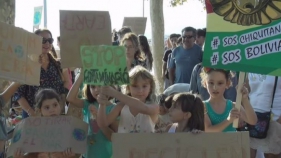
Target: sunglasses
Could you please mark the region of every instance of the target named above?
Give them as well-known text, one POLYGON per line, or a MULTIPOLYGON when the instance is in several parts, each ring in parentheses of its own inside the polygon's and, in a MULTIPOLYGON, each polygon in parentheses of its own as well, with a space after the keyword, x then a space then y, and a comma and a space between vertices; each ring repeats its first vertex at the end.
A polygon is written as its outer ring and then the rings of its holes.
POLYGON ((160 96, 159 104, 160 106, 164 106, 165 102, 165 100, 167 97, 167 96, 163 94, 163 95, 160 96))
POLYGON ((213 70, 221 70, 227 72, 225 73, 230 73, 230 70, 218 69, 211 68, 207 67, 204 67, 203 70, 205 73, 208 73, 213 70))
POLYGON ((42 43, 43 44, 47 43, 48 41, 50 45, 51 44, 55 41, 54 40, 53 38, 47 38, 49 39, 43 38, 42 43))
POLYGON ((194 37, 192 36, 182 36, 183 39, 188 38, 186 39, 190 39, 194 37))

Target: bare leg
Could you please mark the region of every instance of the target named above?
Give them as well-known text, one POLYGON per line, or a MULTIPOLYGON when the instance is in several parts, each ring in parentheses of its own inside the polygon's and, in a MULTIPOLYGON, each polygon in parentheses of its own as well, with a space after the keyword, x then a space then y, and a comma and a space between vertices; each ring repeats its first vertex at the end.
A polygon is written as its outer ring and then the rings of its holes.
POLYGON ((251 148, 250 151, 250 157, 252 158, 256 158, 256 156, 257 150, 251 148))

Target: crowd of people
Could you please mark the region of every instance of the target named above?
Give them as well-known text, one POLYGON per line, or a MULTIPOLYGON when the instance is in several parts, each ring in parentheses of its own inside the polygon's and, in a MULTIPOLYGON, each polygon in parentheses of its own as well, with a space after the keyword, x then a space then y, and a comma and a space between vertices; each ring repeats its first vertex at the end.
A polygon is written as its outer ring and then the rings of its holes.
MULTIPOLYGON (((0 104, 3 109, 12 96, 22 109, 22 119, 35 116, 57 116, 67 114, 67 106, 72 105, 83 110, 83 120, 89 125, 87 151, 82 157, 87 158, 112 158, 112 146, 111 139, 112 133, 167 133, 190 132, 194 133, 211 132, 237 132, 246 125, 256 125, 258 119, 256 112, 271 112, 272 117, 266 138, 262 139, 251 138, 251 157, 255 158, 257 150, 264 153, 265 158, 279 158, 281 151, 281 142, 280 138, 281 128, 281 107, 278 103, 281 96, 281 83, 277 77, 257 74, 249 73, 242 89, 236 89, 239 72, 234 72, 229 70, 208 68, 202 66, 203 50, 206 33, 206 29, 196 29, 192 27, 185 27, 180 34, 171 34, 167 42, 163 56, 162 76, 164 83, 165 90, 159 93, 155 79, 151 72, 153 67, 153 58, 147 38, 143 35, 135 35, 129 27, 124 27, 112 33, 112 45, 124 46, 126 50, 127 68, 129 72, 130 84, 122 86, 104 86, 88 85, 83 83, 83 68, 71 69, 62 69, 53 46, 54 39, 51 32, 46 29, 39 29, 34 33, 42 37, 42 51, 39 61, 41 65, 40 86, 34 86, 12 83, 0 96, 0 104), (242 92, 242 106, 240 110, 235 108, 235 101, 237 92, 242 92), (239 118, 239 129, 234 128, 232 122, 239 118)), ((80 156, 73 153, 71 148, 67 148, 64 152, 46 153, 27 153, 20 148, 14 154, 14 158, 35 157, 69 158, 80 156)), ((6 119, 3 115, 0 123, 1 127, 0 136, 1 158, 5 155, 5 143, 8 137, 6 119)))

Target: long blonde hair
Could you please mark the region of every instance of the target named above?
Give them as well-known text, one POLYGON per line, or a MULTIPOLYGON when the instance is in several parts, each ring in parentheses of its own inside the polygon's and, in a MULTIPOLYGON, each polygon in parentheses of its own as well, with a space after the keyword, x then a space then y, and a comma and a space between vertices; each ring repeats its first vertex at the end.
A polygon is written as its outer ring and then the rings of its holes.
POLYGON ((148 97, 147 96, 146 101, 153 103, 157 102, 156 101, 156 94, 157 96, 155 78, 153 76, 147 69, 142 66, 139 65, 130 70, 129 74, 130 84, 129 84, 124 87, 124 93, 127 95, 131 96, 130 89, 129 91, 129 86, 137 82, 138 79, 140 78, 144 80, 149 80, 150 84, 150 89, 151 87, 148 97))
POLYGON ((120 43, 121 46, 123 46, 126 40, 127 41, 131 41, 133 45, 136 49, 136 51, 134 57, 134 58, 142 61, 144 60, 142 56, 141 57, 141 52, 140 50, 138 37, 133 33, 126 33, 122 39, 120 43))

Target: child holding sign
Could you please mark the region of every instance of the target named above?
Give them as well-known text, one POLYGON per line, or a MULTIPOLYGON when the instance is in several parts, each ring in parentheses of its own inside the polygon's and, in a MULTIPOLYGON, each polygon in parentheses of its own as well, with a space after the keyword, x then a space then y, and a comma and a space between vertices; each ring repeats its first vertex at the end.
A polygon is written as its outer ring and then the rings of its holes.
MULTIPOLYGON (((97 123, 96 116, 99 103, 97 101, 97 96, 99 95, 100 87, 98 86, 90 85, 86 85, 85 83, 83 90, 83 99, 80 99, 78 95, 79 95, 79 90, 80 86, 83 82, 84 76, 84 71, 80 69, 80 73, 79 76, 72 87, 67 97, 67 101, 71 104, 72 104, 79 108, 83 108, 84 121, 89 124, 88 139, 89 143, 88 144, 87 152, 84 156, 86 157, 84 158, 110 158, 112 155, 112 145, 110 141, 111 139, 111 134, 113 133, 114 129, 117 131, 117 123, 113 122, 110 127, 112 128, 107 127, 109 126, 103 127, 99 127, 97 123), (113 127, 115 126, 116 128, 113 127)), ((107 98, 106 103, 106 110, 108 114, 114 106, 107 98)))
POLYGON ((136 66, 130 71, 129 75, 130 81, 130 85, 126 85, 126 95, 108 86, 102 88, 101 94, 99 95, 98 100, 100 104, 100 107, 98 111, 98 120, 101 126, 107 126, 113 123, 116 118, 120 115, 120 120, 118 128, 118 133, 154 133, 155 124, 157 123, 159 111, 159 106, 154 103, 156 98, 155 91, 155 81, 153 77, 148 70, 141 66, 136 66), (121 103, 117 104, 111 112, 106 117, 106 106, 107 96, 110 96, 120 100, 121 103))
POLYGON ((171 95, 165 99, 165 104, 166 106, 169 110, 171 118, 173 124, 168 126, 167 128, 167 132, 169 133, 184 132, 190 132, 197 133, 201 131, 204 131, 204 104, 200 98, 196 95, 194 95, 190 93, 177 93, 179 94, 171 95))
MULTIPOLYGON (((43 89, 39 91, 35 97, 36 109, 37 107, 42 117, 43 116, 44 117, 57 116, 61 114, 60 98, 58 94, 52 89, 43 89)), ((45 153, 30 153, 26 155, 24 155, 24 151, 23 151, 20 149, 17 150, 14 154, 14 158, 32 158, 36 157, 41 158, 39 157, 48 158, 50 157, 55 158, 71 158, 75 156, 74 152, 73 154, 70 147, 63 152, 45 153)))
POLYGON ((207 88, 209 95, 210 93, 210 98, 206 101, 204 101, 206 110, 205 119, 205 132, 225 132, 236 131, 232 124, 235 119, 239 118, 251 125, 255 125, 257 121, 256 115, 249 101, 248 96, 248 91, 245 86, 241 89, 242 97, 242 106, 239 112, 235 107, 235 103, 231 101, 224 98, 224 94, 225 90, 231 86, 231 81, 232 73, 228 70, 208 68, 204 67, 201 74, 202 82, 203 86, 207 88))

